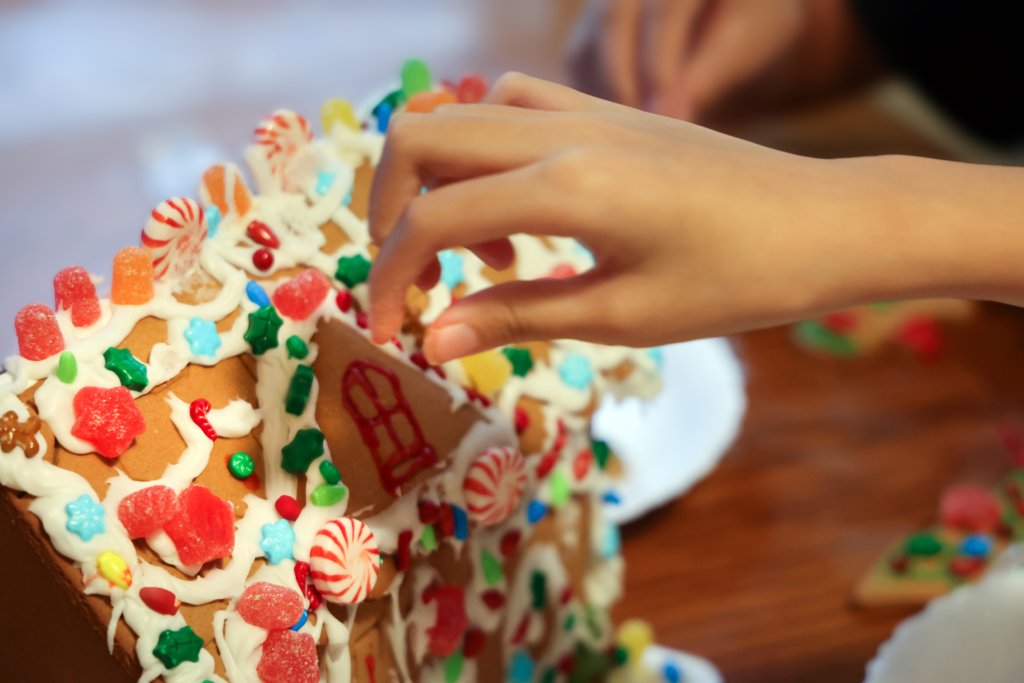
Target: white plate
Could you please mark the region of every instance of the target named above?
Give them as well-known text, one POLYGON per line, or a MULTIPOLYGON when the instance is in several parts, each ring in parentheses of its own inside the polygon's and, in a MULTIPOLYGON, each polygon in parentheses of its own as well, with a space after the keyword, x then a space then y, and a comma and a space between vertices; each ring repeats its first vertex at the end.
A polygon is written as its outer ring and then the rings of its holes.
POLYGON ((723 683, 723 677, 711 663, 704 659, 690 654, 654 645, 646 649, 643 656, 644 665, 649 669, 656 672, 661 672, 667 664, 671 663, 678 669, 681 674, 679 678, 680 683, 723 683))
POLYGON ((633 398, 620 401, 607 396, 594 417, 593 426, 595 437, 606 441, 623 462, 624 476, 613 484, 613 490, 621 501, 606 505, 605 512, 611 521, 620 524, 633 520, 681 495, 710 472, 733 442, 738 432, 746 407, 745 381, 740 363, 728 342, 720 338, 675 344, 663 348, 664 388, 658 396, 646 402, 633 398))

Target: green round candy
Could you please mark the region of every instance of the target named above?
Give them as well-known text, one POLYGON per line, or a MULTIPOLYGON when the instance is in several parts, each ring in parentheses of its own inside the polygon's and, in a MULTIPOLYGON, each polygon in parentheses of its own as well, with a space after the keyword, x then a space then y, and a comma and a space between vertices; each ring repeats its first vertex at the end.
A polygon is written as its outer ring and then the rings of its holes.
POLYGON ((242 480, 251 476, 255 470, 255 464, 251 456, 244 452, 237 452, 229 458, 228 466, 230 473, 237 479, 242 480))
POLYGON ((907 539, 905 546, 908 555, 922 557, 929 557, 937 555, 941 552, 943 547, 941 541, 931 533, 923 532, 914 535, 907 539))
POLYGON ((286 347, 289 357, 294 359, 303 360, 307 357, 309 352, 308 345, 299 336, 291 335, 286 341, 286 347))

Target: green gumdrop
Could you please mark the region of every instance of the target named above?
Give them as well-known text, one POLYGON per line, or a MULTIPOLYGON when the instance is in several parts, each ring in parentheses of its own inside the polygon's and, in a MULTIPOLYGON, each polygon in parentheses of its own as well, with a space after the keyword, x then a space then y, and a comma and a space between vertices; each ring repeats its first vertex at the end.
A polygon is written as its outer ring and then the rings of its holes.
POLYGON ((73 383, 77 377, 78 371, 78 366, 76 357, 71 351, 65 351, 60 355, 57 373, 57 377, 62 383, 69 384, 73 383))
POLYGON ((332 506, 340 502, 347 495, 347 488, 341 485, 321 484, 314 490, 310 496, 310 500, 313 505, 321 507, 327 507, 332 506))
POLYGON ((308 356, 309 350, 308 345, 299 336, 291 335, 286 341, 286 347, 289 357, 294 359, 303 360, 308 356))
POLYGON ((299 431, 291 442, 282 449, 282 460, 281 465, 284 470, 293 474, 305 474, 313 461, 324 454, 324 434, 316 429, 304 429, 299 431))
POLYGON ((480 557, 482 570, 485 581, 489 586, 494 586, 498 584, 503 580, 504 576, 502 565, 494 555, 487 550, 483 550, 480 557))
POLYGON ((551 502, 554 507, 561 507, 568 503, 571 493, 569 482, 567 477, 563 471, 559 469, 553 472, 550 478, 549 482, 551 498, 551 502))
POLYGON ((148 372, 146 366, 134 357, 129 350, 111 347, 104 352, 105 368, 117 376, 122 386, 134 391, 143 391, 148 385, 148 372))
POLYGON ((245 341, 250 345, 255 355, 261 355, 267 351, 277 347, 279 343, 278 338, 279 331, 283 325, 283 321, 273 306, 269 305, 249 314, 249 324, 244 336, 245 341))
POLYGON ((366 281, 368 278, 372 265, 370 261, 360 254, 352 256, 344 256, 339 258, 335 277, 347 287, 352 288, 366 281))
POLYGON ((404 63, 401 69, 401 90, 404 96, 408 98, 417 93, 430 90, 431 84, 431 76, 429 68, 423 60, 415 59, 410 59, 404 63))
POLYGON ((926 532, 915 534, 908 538, 905 545, 905 551, 910 555, 920 557, 930 557, 939 554, 942 550, 942 543, 933 534, 926 532))
POLYGON ((336 466, 330 460, 322 460, 319 466, 319 470, 321 475, 327 483, 334 485, 339 483, 341 480, 341 476, 336 466))
POLYGON ((308 403, 314 380, 313 369, 307 365, 299 365, 296 370, 290 382, 285 401, 286 412, 297 416, 302 415, 308 403))
POLYGON ((424 528, 419 542, 424 549, 429 552, 433 551, 437 547, 436 534, 433 525, 426 525, 424 528))
POLYGON ((463 655, 461 651, 457 651, 445 659, 444 664, 444 673, 446 683, 456 683, 462 674, 464 663, 463 655))
POLYGON ((512 347, 505 347, 500 351, 506 356, 512 367, 514 376, 525 377, 532 369, 534 364, 531 353, 528 348, 512 347))

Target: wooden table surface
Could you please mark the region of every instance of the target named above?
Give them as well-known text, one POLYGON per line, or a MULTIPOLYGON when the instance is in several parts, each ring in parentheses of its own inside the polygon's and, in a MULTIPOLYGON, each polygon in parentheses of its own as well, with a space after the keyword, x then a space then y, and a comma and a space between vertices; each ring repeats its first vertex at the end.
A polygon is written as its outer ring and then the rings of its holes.
POLYGON ((719 666, 729 683, 862 681, 865 665, 909 610, 861 610, 850 605, 851 587, 888 543, 933 520, 942 489, 953 483, 969 481, 991 484, 1011 467, 995 430, 1000 420, 1023 423, 1024 379, 1024 314, 1009 308, 987 304, 971 322, 947 330, 947 351, 940 361, 927 365, 895 349, 874 357, 843 360, 811 357, 793 347, 786 330, 769 330, 738 337, 735 345, 748 371, 749 409, 741 436, 717 470, 685 497, 623 530, 627 566, 626 595, 618 615, 646 618, 655 627, 660 643, 706 656, 719 666))

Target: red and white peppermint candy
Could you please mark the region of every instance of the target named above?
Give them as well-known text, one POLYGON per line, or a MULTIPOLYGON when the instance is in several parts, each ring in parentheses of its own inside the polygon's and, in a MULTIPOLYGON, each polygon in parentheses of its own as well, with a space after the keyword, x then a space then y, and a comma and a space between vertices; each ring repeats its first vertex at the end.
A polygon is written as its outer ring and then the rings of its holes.
POLYGON ((286 182, 286 170, 299 151, 313 140, 313 135, 307 120, 295 111, 280 109, 261 122, 255 131, 255 140, 263 149, 271 174, 284 186, 286 182))
POLYGON ((522 455, 517 449, 510 447, 495 447, 484 451, 478 455, 469 468, 463 485, 469 516, 479 523, 485 525, 495 525, 506 519, 517 509, 527 482, 525 462, 522 455))
POLYGON ((365 600, 376 584, 380 567, 379 550, 373 533, 363 522, 349 517, 340 517, 327 522, 316 534, 310 554, 310 574, 316 587, 326 600, 339 604, 356 604, 365 600))
POLYGON ((151 216, 142 233, 142 245, 152 254, 155 279, 160 280, 169 274, 173 277, 184 275, 197 263, 199 254, 208 231, 204 213, 198 203, 191 199, 180 197, 175 197, 165 201, 151 211, 151 216))

